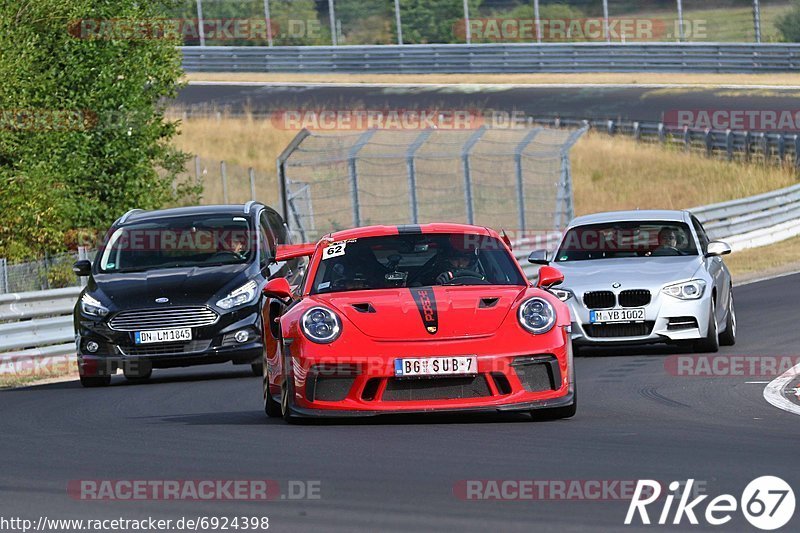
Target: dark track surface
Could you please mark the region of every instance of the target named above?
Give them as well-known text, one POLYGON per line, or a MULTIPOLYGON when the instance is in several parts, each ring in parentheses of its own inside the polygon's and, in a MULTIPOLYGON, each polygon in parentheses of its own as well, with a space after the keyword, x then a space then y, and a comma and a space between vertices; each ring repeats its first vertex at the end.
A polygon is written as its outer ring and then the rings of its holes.
POLYGON ((798 90, 781 90, 698 89, 694 88, 669 89, 592 87, 580 88, 485 88, 470 90, 468 86, 459 88, 449 87, 425 87, 409 88, 387 87, 330 87, 226 85, 220 86, 191 85, 183 88, 176 102, 181 106, 227 109, 236 112, 248 109, 254 112, 287 109, 347 109, 358 107, 373 109, 395 108, 402 109, 474 109, 511 111, 516 110, 532 115, 555 115, 578 118, 606 118, 655 121, 661 120, 663 114, 675 110, 798 110, 798 90))
MULTIPOLYGON (((119 376, 108 389, 83 390, 75 381, 0 392, 0 516, 67 518, 125 518, 267 515, 274 531, 432 530, 465 531, 622 530, 627 502, 567 501, 463 501, 452 495, 455 482, 470 479, 605 480, 705 480, 708 494, 732 493, 738 498, 748 481, 763 475, 780 475, 797 490, 798 417, 770 406, 761 396, 765 385, 744 383, 761 378, 692 378, 671 376, 664 368, 668 347, 587 354, 576 360, 580 400, 578 415, 570 420, 532 423, 526 416, 449 418, 415 417, 366 422, 295 426, 266 418, 261 410, 260 380, 239 367, 221 366, 160 371, 149 384, 129 385, 119 376), (67 497, 67 482, 80 479, 275 479, 285 488, 288 480, 320 480, 322 498, 314 501, 230 502, 80 502, 67 497)), ((796 303, 789 295, 798 293, 800 275, 738 287, 739 345, 721 350, 721 354, 797 354, 796 303)), ((747 530, 750 526, 738 512, 731 523, 716 530, 747 530)), ((786 530, 797 530, 800 520, 797 514, 786 530)))

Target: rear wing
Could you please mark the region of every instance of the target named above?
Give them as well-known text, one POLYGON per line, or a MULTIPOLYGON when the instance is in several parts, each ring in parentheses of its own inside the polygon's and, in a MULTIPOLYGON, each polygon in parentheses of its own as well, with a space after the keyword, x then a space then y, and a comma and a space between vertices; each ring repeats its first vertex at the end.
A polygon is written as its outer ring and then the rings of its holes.
POLYGON ((279 262, 285 261, 302 257, 309 257, 313 255, 316 249, 317 245, 316 243, 301 243, 303 244, 279 245, 277 247, 275 260, 279 262))

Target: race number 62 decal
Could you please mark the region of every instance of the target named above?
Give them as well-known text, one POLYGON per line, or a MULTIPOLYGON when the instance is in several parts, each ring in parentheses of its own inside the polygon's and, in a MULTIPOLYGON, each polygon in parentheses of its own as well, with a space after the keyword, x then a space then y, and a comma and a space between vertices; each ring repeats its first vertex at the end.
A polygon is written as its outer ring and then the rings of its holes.
POLYGON ((346 247, 347 241, 343 241, 341 242, 336 242, 332 243, 324 249, 322 259, 324 260, 344 255, 346 247))

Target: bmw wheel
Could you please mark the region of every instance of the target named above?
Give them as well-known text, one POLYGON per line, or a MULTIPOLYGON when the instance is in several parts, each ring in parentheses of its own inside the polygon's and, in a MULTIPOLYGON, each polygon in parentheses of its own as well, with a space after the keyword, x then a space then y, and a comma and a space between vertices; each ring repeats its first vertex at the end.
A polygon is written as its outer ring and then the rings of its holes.
POLYGON ((733 346, 736 342, 736 329, 737 327, 733 296, 732 288, 729 297, 725 331, 719 335, 719 343, 723 346, 733 346))
POLYGON ((713 353, 718 352, 720 343, 716 318, 716 305, 715 298, 712 298, 709 316, 709 322, 706 337, 696 342, 695 348, 697 352, 713 353))

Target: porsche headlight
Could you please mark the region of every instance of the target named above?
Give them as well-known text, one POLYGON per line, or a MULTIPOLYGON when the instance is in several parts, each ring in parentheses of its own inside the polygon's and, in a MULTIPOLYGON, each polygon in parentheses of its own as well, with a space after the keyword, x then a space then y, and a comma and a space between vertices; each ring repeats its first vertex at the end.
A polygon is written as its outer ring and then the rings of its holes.
POLYGON ((567 301, 573 297, 573 293, 568 290, 552 288, 550 290, 557 298, 563 302, 567 301))
POLYGON ((308 339, 316 343, 325 344, 330 343, 337 339, 341 332, 341 323, 338 316, 334 312, 327 308, 319 306, 308 310, 302 315, 301 322, 303 332, 308 339))
POLYGON ((81 298, 80 305, 81 312, 86 316, 102 318, 108 314, 109 310, 101 304, 102 303, 87 293, 84 293, 81 298))
POLYGON ((216 302, 216 305, 221 308, 227 310, 231 309, 235 307, 251 303, 254 301, 258 293, 257 289, 259 285, 254 281, 249 281, 249 282, 233 291, 226 297, 216 302))
POLYGON ((556 321, 556 313, 552 305, 547 301, 541 298, 535 297, 522 303, 518 312, 518 318, 522 327, 528 331, 535 334, 542 334, 548 332, 554 325, 556 321))
POLYGON ((665 286, 662 290, 663 293, 682 300, 695 300, 701 298, 704 292, 706 284, 703 280, 693 280, 691 281, 665 286))

